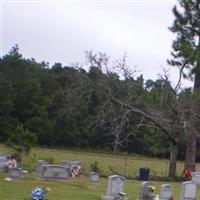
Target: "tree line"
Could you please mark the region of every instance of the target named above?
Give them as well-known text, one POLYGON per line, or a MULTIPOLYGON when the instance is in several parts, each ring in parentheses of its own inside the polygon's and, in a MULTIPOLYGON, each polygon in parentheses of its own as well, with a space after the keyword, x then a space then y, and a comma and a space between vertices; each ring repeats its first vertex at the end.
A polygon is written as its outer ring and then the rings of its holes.
MULTIPOLYGON (((176 112, 172 109, 176 109, 176 94, 167 78, 163 76, 154 81, 150 80, 144 81, 142 75, 134 78, 134 73, 126 66, 125 59, 115 63, 115 66, 118 70, 118 74, 113 70, 109 70, 109 60, 106 54, 89 52, 87 54, 89 70, 87 71, 80 67, 74 67, 64 66, 60 63, 55 63, 52 67, 44 62, 39 63, 32 59, 25 59, 19 52, 18 46, 14 46, 9 53, 0 60, 0 74, 1 80, 0 101, 1 115, 0 138, 2 143, 7 143, 12 142, 20 144, 26 137, 27 139, 23 142, 27 145, 32 145, 33 141, 37 145, 53 147, 93 148, 127 152, 155 156, 168 156, 171 140, 179 141, 180 150, 179 155, 182 159, 184 155, 185 143, 183 135, 182 124, 175 125, 175 118, 176 112), (174 134, 172 132, 170 123, 174 124, 174 134)), ((193 101, 191 89, 185 89, 180 95, 183 102, 184 98, 185 104, 193 101)))

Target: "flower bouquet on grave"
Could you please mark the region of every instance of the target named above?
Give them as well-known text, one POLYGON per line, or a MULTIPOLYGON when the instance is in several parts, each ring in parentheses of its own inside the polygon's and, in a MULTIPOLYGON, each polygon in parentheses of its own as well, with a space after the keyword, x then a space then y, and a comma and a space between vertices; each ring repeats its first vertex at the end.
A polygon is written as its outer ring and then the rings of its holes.
POLYGON ((31 200, 45 200, 46 195, 49 189, 50 188, 43 187, 45 188, 41 188, 37 187, 31 192, 31 200))
POLYGON ((15 159, 9 159, 6 163, 6 167, 7 165, 8 169, 15 168, 17 167, 17 163, 15 159))
POLYGON ((183 176, 184 178, 188 180, 191 180, 192 176, 191 171, 186 169, 185 171, 184 169, 183 176))
POLYGON ((72 177, 78 177, 82 175, 82 170, 81 166, 77 165, 74 165, 71 167, 71 171, 72 177))
POLYGON ((156 189, 153 185, 149 185, 147 188, 150 193, 149 194, 150 199, 155 200, 159 200, 159 196, 155 194, 154 193, 156 189))
POLYGON ((127 198, 126 199, 126 194, 122 192, 118 193, 118 194, 115 198, 115 200, 126 200, 127 198))

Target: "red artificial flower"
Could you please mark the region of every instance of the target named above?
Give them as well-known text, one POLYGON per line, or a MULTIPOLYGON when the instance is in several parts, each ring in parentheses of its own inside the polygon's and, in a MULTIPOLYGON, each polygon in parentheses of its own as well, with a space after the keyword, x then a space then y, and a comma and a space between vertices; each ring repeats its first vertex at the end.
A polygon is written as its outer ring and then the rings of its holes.
POLYGON ((186 170, 188 169, 184 170, 183 175, 183 177, 188 178, 192 178, 192 176, 190 170, 186 170))

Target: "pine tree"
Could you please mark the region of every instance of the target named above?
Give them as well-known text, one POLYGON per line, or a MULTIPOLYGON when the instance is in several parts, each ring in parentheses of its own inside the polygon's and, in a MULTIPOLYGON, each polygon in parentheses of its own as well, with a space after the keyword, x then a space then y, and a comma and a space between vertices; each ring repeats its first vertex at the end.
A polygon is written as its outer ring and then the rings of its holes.
MULTIPOLYGON (((168 60, 169 65, 178 66, 182 75, 186 78, 194 78, 194 82, 193 91, 195 92, 200 91, 200 0, 180 0, 178 6, 174 6, 173 11, 175 18, 173 25, 169 28, 172 32, 176 34, 176 38, 173 42, 172 47, 173 51, 171 52, 173 59, 168 60)), ((187 123, 185 127, 186 141, 185 169, 188 169, 194 171, 195 169, 196 145, 197 131, 197 126, 195 118, 192 112, 188 113, 184 113, 186 114, 185 120, 187 123)), ((198 111, 199 106, 197 104, 195 112, 198 111)))
POLYGON ((169 64, 180 67, 181 71, 186 78, 191 78, 193 74, 195 76, 194 85, 194 90, 200 90, 200 0, 179 0, 179 8, 176 6, 174 6, 173 11, 175 18, 173 25, 169 29, 178 36, 176 38, 173 42, 172 46, 173 50, 172 52, 173 59, 168 61, 169 64))

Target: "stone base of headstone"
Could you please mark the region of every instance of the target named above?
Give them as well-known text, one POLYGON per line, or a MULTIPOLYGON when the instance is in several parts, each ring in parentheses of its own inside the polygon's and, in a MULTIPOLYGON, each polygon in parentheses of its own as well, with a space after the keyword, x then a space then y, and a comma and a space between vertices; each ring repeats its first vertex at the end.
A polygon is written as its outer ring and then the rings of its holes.
MULTIPOLYGON (((117 198, 112 196, 102 195, 101 198, 101 200, 121 200, 119 199, 117 198)), ((124 197, 122 200, 128 200, 128 197, 124 197)))
POLYGON ((105 195, 102 195, 101 198, 101 200, 115 200, 114 197, 105 195))

